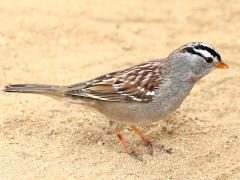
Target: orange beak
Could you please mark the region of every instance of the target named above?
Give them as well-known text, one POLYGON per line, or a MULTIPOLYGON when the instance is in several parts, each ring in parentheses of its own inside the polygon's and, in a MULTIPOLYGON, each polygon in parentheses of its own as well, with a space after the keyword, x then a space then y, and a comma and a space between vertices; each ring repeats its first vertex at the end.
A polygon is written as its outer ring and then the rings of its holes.
POLYGON ((217 68, 224 69, 228 69, 230 67, 222 61, 218 62, 220 63, 215 64, 216 69, 217 68))

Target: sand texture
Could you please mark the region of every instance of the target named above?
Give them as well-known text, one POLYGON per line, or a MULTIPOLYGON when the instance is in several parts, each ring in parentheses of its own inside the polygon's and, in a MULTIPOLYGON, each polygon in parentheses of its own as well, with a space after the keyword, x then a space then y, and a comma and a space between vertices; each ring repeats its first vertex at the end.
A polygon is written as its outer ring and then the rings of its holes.
POLYGON ((108 119, 96 111, 84 106, 65 103, 45 96, 26 94, 18 94, 0 93, 0 179, 165 179, 184 180, 188 179, 205 180, 234 180, 240 179, 240 5, 239 0, 186 1, 174 0, 128 0, 119 1, 107 0, 53 0, 49 1, 31 0, 1 0, 0 8, 0 87, 12 83, 42 83, 64 85, 76 83, 119 69, 125 68, 152 59, 166 57, 171 51, 186 43, 194 41, 203 41, 212 44, 221 54, 225 62, 231 67, 227 70, 216 70, 208 75, 198 82, 177 112, 168 118, 142 128, 146 135, 157 145, 163 144, 173 149, 172 155, 162 152, 155 152, 153 156, 149 155, 148 150, 129 129, 122 130, 132 147, 143 157, 143 162, 133 159, 125 153, 109 126, 108 119))

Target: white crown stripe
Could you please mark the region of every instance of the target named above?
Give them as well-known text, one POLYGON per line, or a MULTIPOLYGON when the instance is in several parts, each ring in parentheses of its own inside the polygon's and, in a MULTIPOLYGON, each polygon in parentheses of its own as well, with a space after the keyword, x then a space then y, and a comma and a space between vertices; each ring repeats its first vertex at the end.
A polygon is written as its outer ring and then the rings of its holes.
POLYGON ((195 52, 197 52, 201 54, 205 57, 212 57, 212 55, 206 50, 202 50, 193 48, 195 52))

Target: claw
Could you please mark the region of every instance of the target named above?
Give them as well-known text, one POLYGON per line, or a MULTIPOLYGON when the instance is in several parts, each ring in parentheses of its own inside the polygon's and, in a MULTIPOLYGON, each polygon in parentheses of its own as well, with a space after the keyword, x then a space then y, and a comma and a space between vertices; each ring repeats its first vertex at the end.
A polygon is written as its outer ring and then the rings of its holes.
POLYGON ((163 145, 160 145, 159 147, 152 144, 150 140, 148 140, 140 130, 141 129, 139 129, 135 126, 130 126, 135 133, 144 141, 144 145, 147 147, 148 147, 149 150, 151 155, 153 155, 154 151, 163 151, 169 154, 173 153, 172 152, 172 149, 171 148, 167 148, 163 145))
POLYGON ((152 142, 147 139, 144 140, 144 144, 149 150, 149 154, 152 155, 153 155, 154 151, 154 147, 155 148, 153 144, 151 143, 152 142))
POLYGON ((114 128, 115 133, 119 139, 125 150, 128 154, 129 155, 134 158, 140 161, 143 161, 142 157, 138 155, 135 151, 130 148, 127 142, 123 136, 118 128, 114 128))
POLYGON ((149 150, 151 155, 153 155, 154 151, 154 147, 150 140, 148 140, 140 130, 141 129, 139 129, 135 126, 130 126, 135 133, 143 140, 145 146, 148 147, 149 150))
POLYGON ((169 154, 172 154, 172 148, 165 147, 164 145, 156 145, 158 146, 154 145, 153 147, 154 151, 160 151, 158 152, 162 151, 160 152, 165 152, 169 154))
POLYGON ((135 159, 141 161, 142 163, 143 159, 143 158, 137 154, 134 150, 130 149, 127 150, 128 155, 129 155, 135 159))

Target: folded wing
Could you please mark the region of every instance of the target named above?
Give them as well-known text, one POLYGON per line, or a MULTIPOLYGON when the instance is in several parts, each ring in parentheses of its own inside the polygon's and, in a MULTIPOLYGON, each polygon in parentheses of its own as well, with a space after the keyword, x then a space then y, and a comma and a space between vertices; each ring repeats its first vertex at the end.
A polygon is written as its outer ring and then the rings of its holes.
POLYGON ((149 61, 149 62, 126 69, 121 71, 117 71, 106 75, 101 76, 95 79, 81 83, 68 86, 68 90, 66 93, 67 95, 77 97, 84 97, 91 98, 99 100, 108 101, 113 101, 130 102, 134 101, 141 102, 147 102, 152 100, 156 90, 161 82, 164 78, 165 70, 163 65, 161 61, 149 61))

